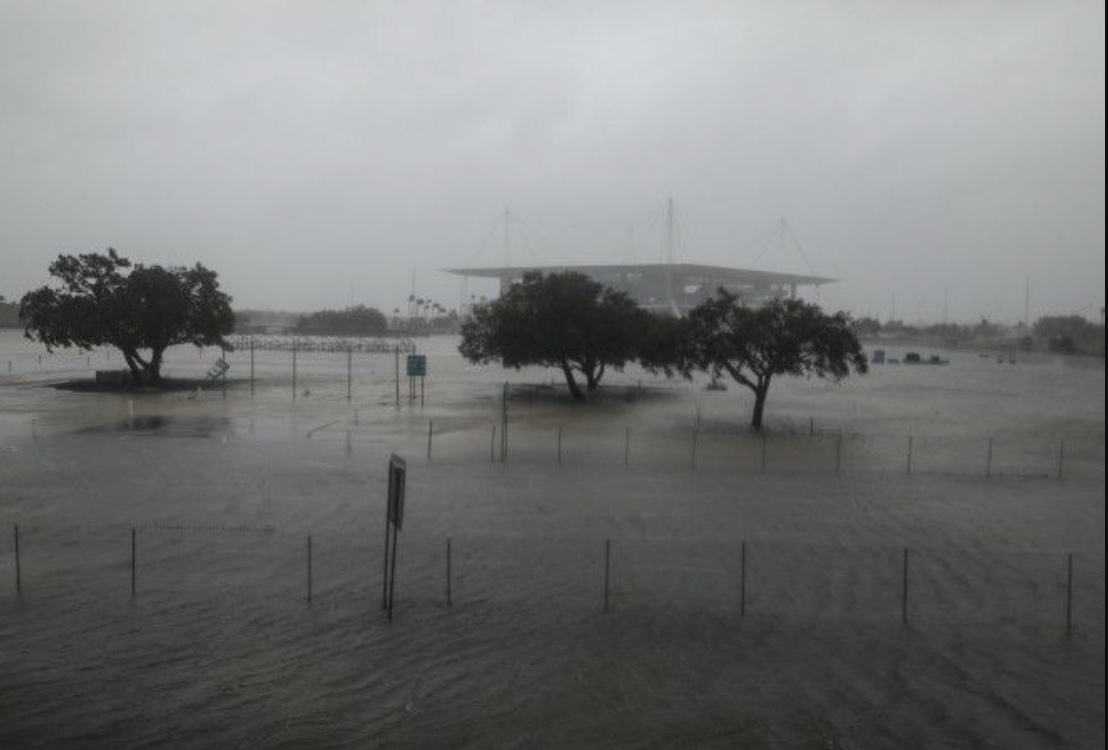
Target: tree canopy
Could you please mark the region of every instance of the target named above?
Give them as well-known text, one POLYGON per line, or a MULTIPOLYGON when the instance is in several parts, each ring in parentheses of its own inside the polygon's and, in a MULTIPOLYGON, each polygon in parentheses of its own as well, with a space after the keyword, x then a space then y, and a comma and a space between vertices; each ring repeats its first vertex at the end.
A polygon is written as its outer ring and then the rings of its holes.
POLYGON ((761 430, 765 405, 772 380, 778 375, 811 376, 838 381, 855 371, 860 374, 867 372, 867 362, 846 313, 825 314, 818 306, 796 299, 774 299, 758 307, 745 307, 735 295, 720 288, 716 296, 693 308, 683 323, 686 329, 674 358, 687 377, 694 370, 705 370, 715 378, 724 372, 756 395, 751 426, 761 430))
POLYGON ((496 300, 476 305, 472 310, 472 317, 463 324, 460 351, 469 361, 482 362, 498 359, 507 367, 519 368, 528 365, 559 367, 563 373, 569 390, 576 400, 586 400, 586 394, 596 390, 608 368, 620 369, 638 357, 647 326, 647 316, 628 295, 605 286, 578 272, 546 274, 532 270, 496 300), (585 377, 585 391, 576 383, 575 372, 585 377))
POLYGON ((58 284, 43 286, 24 295, 19 306, 26 338, 44 343, 48 349, 73 346, 84 348, 109 345, 120 350, 136 382, 160 382, 164 351, 171 346, 188 342, 198 346, 218 345, 230 349, 223 336, 233 331, 234 321, 230 297, 219 289, 216 273, 198 264, 191 268, 133 264, 110 247, 105 254, 60 255, 48 268, 58 284))
POLYGON ((361 305, 339 310, 321 310, 300 317, 297 322, 296 329, 299 333, 313 334, 380 335, 386 333, 388 326, 386 317, 379 310, 361 305))

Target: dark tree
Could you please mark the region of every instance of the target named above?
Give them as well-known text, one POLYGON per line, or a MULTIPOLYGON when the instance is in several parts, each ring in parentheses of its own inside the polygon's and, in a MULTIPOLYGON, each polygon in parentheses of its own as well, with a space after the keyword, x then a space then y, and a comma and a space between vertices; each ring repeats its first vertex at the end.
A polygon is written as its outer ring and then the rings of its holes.
POLYGON ((234 319, 229 296, 219 290, 216 273, 198 264, 191 268, 135 265, 109 248, 106 254, 60 255, 48 271, 60 284, 42 287, 25 294, 19 307, 26 338, 44 343, 48 349, 73 346, 84 348, 109 345, 120 349, 136 382, 160 382, 164 351, 171 346, 190 342, 197 346, 218 345, 228 350, 231 346, 222 338, 233 330, 234 319))
POLYGON ((765 405, 772 380, 778 375, 814 376, 838 382, 853 370, 860 374, 868 371, 866 359, 846 313, 825 314, 818 306, 796 299, 774 299, 758 307, 743 306, 736 296, 721 289, 714 298, 707 300, 691 310, 685 322, 686 330, 677 359, 686 376, 695 369, 708 371, 714 378, 725 372, 756 395, 751 426, 761 430, 765 405))
POLYGON ((506 368, 533 365, 558 367, 563 373, 568 387, 575 400, 585 400, 586 394, 576 381, 575 372, 585 377, 586 392, 596 391, 608 367, 620 369, 638 357, 647 323, 647 316, 628 295, 605 286, 576 271, 544 275, 540 272, 528 272, 499 299, 474 306, 471 318, 462 325, 461 353, 471 362, 485 362, 498 358, 506 368))
POLYGON ((387 319, 379 310, 359 305, 340 310, 323 310, 299 317, 296 328, 298 332, 308 334, 382 335, 387 331, 387 319))

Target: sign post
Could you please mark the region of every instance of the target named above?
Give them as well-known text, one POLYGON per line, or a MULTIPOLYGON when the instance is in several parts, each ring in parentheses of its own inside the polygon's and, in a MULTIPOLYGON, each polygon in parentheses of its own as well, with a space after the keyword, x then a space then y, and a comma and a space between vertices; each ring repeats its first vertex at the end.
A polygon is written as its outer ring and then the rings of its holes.
POLYGON ((418 376, 420 380, 420 396, 421 408, 424 404, 424 381, 427 371, 427 359, 426 355, 412 354, 407 356, 407 374, 409 378, 409 397, 410 403, 415 401, 415 380, 418 376))
POLYGON ((395 586, 398 532, 402 526, 403 521, 406 478, 406 460, 394 454, 390 458, 388 469, 388 489, 385 531, 384 577, 382 607, 388 611, 388 619, 392 620, 392 614, 395 586))

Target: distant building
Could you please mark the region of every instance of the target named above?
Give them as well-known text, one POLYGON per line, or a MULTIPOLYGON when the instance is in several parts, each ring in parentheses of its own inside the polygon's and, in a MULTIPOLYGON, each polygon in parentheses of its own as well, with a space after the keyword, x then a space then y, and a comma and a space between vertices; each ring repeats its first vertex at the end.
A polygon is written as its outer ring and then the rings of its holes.
POLYGON ((548 274, 576 271, 605 285, 626 293, 644 309, 683 315, 691 308, 714 295, 721 286, 750 304, 758 304, 770 298, 795 297, 800 286, 819 286, 837 279, 683 263, 658 264, 551 266, 448 269, 447 272, 467 278, 499 278, 501 293, 522 278, 527 271, 537 271, 548 274))

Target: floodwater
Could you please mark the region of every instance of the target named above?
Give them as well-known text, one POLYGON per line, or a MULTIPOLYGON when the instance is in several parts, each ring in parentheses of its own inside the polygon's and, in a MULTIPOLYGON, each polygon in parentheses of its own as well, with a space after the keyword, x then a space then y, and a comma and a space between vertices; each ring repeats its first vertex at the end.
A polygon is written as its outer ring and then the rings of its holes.
MULTIPOLYGON (((51 387, 120 364, 109 351, 47 355, 11 332, 1 332, 0 354, 0 748, 116 748, 1087 748, 1104 746, 1104 362, 1042 357, 1011 363, 964 352, 940 352, 947 366, 887 365, 840 384, 784 379, 771 389, 765 438, 748 431, 750 399, 736 384, 723 392, 633 371, 610 374, 601 400, 585 406, 568 403, 553 371, 476 367, 461 361, 452 338, 416 341, 428 358, 428 379, 410 390, 402 356, 306 353, 233 352, 228 380, 177 391, 98 394, 51 387), (383 609, 386 466, 393 452, 408 460, 407 492, 391 621, 383 609)), ((182 348, 169 355, 168 376, 202 379, 218 353, 182 348)))

